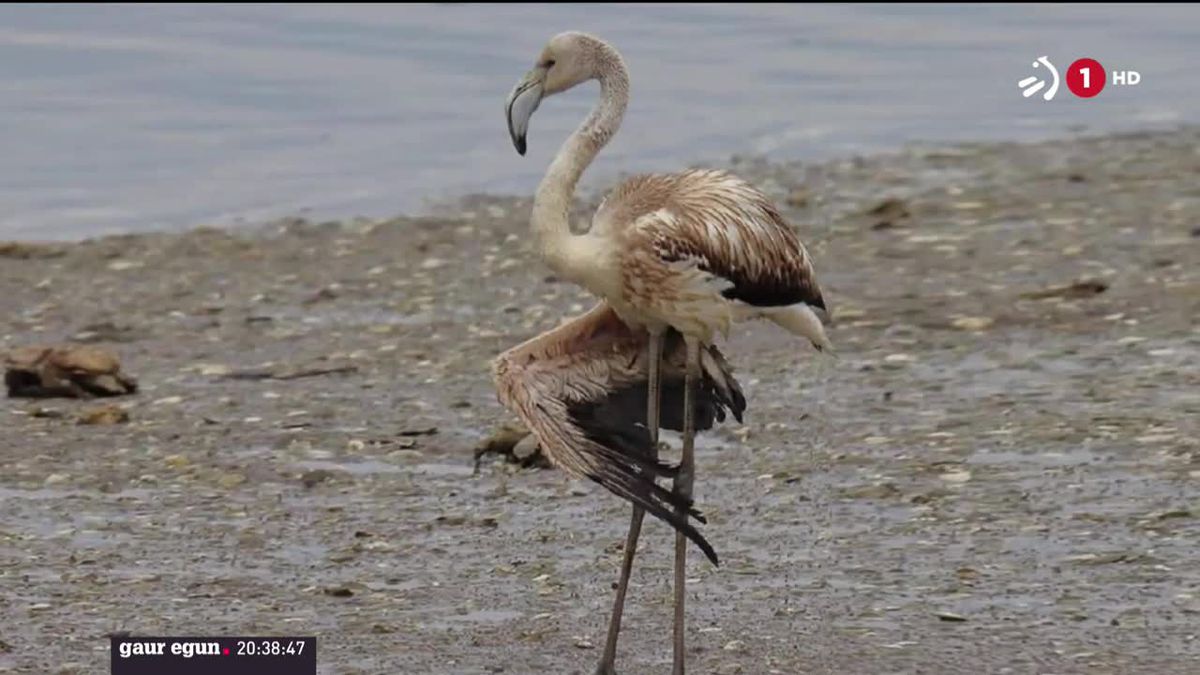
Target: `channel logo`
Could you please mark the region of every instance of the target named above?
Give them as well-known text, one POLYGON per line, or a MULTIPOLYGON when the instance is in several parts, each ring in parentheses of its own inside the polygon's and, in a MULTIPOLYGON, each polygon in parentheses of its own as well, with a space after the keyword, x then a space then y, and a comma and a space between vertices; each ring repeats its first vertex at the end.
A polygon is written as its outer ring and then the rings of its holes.
MULTIPOLYGON (((1033 62, 1032 67, 1037 68, 1041 65, 1047 69, 1053 79, 1049 89, 1043 95, 1044 101, 1050 101, 1058 91, 1060 81, 1058 71, 1046 56, 1040 56, 1033 62)), ((1046 80, 1035 75, 1025 78, 1018 82, 1018 87, 1023 89, 1022 94, 1025 98, 1029 98, 1043 89, 1047 84, 1046 80)))
MULTIPOLYGON (((1078 98, 1093 98, 1102 92, 1107 84, 1114 86, 1135 86, 1141 82, 1141 74, 1135 70, 1112 70, 1110 74, 1097 60, 1090 58, 1078 58, 1067 68, 1063 77, 1067 87, 1078 98)), ((1045 102, 1052 100, 1059 90, 1060 82, 1059 71, 1046 56, 1040 56, 1032 64, 1033 68, 1042 70, 1045 75, 1032 75, 1019 80, 1017 84, 1024 98, 1030 98, 1045 89, 1042 98, 1045 102)))

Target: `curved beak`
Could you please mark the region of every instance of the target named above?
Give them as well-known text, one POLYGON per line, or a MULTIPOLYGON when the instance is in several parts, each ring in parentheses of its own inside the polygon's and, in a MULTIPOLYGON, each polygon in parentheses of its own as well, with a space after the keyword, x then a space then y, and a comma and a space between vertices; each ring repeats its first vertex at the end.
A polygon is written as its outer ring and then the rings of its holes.
POLYGON ((506 113, 509 132, 515 148, 520 155, 524 156, 526 151, 526 137, 531 116, 537 108, 542 97, 542 74, 537 69, 528 73, 516 86, 508 98, 506 105, 506 113))

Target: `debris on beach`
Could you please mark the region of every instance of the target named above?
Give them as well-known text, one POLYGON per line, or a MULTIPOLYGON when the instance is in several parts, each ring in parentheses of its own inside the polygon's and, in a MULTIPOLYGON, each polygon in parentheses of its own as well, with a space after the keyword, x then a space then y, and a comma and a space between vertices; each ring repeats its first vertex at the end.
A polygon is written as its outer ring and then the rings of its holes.
POLYGON ((418 426, 415 427, 403 429, 398 432, 398 435, 403 437, 426 436, 436 435, 439 429, 435 426, 418 426))
POLYGON ((43 259, 60 257, 66 254, 66 249, 62 246, 50 244, 33 243, 10 241, 2 241, 0 245, 0 258, 21 259, 43 259))
POLYGON ((1104 281, 1092 279, 1083 279, 1067 284, 1053 286, 1042 289, 1021 294, 1020 298, 1027 299, 1072 298, 1085 298, 1094 296, 1104 292, 1108 289, 1108 284, 1104 281))
POLYGON ((548 468, 550 464, 543 454, 535 438, 523 424, 514 421, 501 424, 477 444, 474 450, 475 466, 476 472, 483 457, 490 454, 502 455, 510 462, 526 467, 548 468))
POLYGON ((122 373, 119 358, 112 352, 98 347, 79 345, 58 346, 35 346, 16 348, 4 355, 5 381, 9 397, 56 397, 89 398, 132 394, 138 390, 135 378, 122 373))
POLYGON ((275 370, 271 368, 256 368, 241 370, 226 370, 209 367, 207 371, 222 379, 243 380, 290 380, 339 374, 349 374, 358 372, 358 367, 354 365, 338 365, 338 366, 275 370))
POLYGON ((896 227, 899 222, 910 218, 911 212, 904 200, 888 197, 866 212, 870 218, 871 229, 876 230, 890 229, 896 227))
POLYGON ((70 338, 73 342, 84 343, 107 342, 130 342, 140 339, 140 335, 136 329, 128 325, 119 325, 109 321, 85 325, 70 338))
POLYGON ((105 405, 84 411, 77 420, 78 425, 99 425, 103 426, 127 423, 130 417, 127 411, 120 407, 115 405, 105 405))

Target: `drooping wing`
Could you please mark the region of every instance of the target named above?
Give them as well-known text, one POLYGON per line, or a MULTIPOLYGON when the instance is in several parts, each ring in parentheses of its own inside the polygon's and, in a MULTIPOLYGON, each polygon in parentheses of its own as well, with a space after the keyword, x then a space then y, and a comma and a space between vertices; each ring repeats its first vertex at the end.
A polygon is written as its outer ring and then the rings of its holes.
MULTIPOLYGON (((532 430, 550 461, 569 473, 596 481, 615 494, 638 505, 686 535, 716 564, 716 552, 686 517, 678 515, 675 509, 681 505, 698 521, 705 521, 689 502, 656 483, 656 478, 673 478, 678 468, 659 460, 645 424, 648 335, 631 331, 603 302, 590 312, 502 354, 492 366, 500 401, 532 430)), ((704 351, 702 379, 695 404, 697 430, 706 430, 730 412, 740 421, 745 408, 744 395, 720 352, 713 346, 704 351)), ((664 348, 661 424, 665 428, 681 430, 684 386, 683 341, 677 334, 670 335, 664 348)))

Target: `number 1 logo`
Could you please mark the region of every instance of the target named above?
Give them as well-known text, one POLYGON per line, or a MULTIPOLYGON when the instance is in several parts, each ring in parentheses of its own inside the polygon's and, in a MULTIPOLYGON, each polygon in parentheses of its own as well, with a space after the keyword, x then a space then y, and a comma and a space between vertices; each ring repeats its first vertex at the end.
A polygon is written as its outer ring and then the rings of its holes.
POLYGON ((1071 64, 1066 73, 1066 83, 1071 92, 1082 98, 1090 98, 1099 94, 1104 88, 1107 80, 1105 71, 1098 61, 1088 58, 1080 58, 1071 64))

